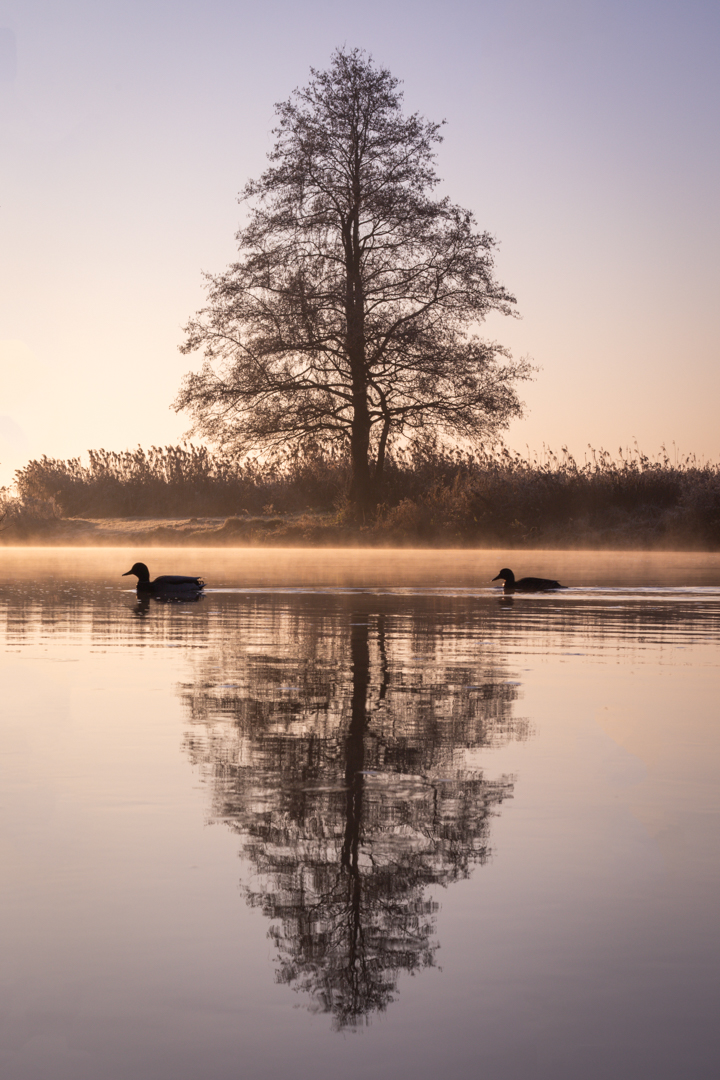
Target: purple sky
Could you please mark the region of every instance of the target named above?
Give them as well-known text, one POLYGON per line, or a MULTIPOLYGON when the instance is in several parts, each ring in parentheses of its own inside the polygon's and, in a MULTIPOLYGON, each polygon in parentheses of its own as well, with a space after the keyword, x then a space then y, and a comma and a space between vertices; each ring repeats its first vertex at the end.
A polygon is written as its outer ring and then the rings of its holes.
POLYGON ((588 443, 615 451, 636 440, 651 455, 664 444, 720 459, 718 332, 720 6, 716 2, 485 0, 462 2, 274 2, 50 0, 0 0, 0 484, 32 456, 74 456, 93 446, 113 449, 178 441, 188 423, 169 408, 191 359, 178 354, 182 325, 202 302, 202 271, 218 272, 234 257, 233 237, 241 216, 235 197, 248 178, 261 173, 271 141, 273 104, 307 81, 310 66, 324 68, 337 45, 364 47, 404 82, 406 108, 448 122, 437 162, 445 191, 499 239, 498 276, 518 297, 522 321, 492 319, 486 333, 542 367, 524 393, 529 415, 511 427, 507 441, 518 449, 567 446, 582 458, 588 443))

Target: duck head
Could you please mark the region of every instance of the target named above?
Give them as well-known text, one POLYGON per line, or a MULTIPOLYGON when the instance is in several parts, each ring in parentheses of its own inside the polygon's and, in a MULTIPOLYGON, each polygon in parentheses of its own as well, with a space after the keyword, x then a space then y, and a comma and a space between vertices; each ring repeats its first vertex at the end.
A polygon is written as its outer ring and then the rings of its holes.
POLYGON ((496 577, 491 580, 495 581, 501 579, 502 579, 509 584, 514 583, 515 579, 513 571, 507 568, 503 568, 496 577))
POLYGON ((126 576, 133 575, 137 577, 139 583, 146 583, 150 581, 149 568, 143 563, 139 562, 134 564, 130 570, 120 576, 126 576))

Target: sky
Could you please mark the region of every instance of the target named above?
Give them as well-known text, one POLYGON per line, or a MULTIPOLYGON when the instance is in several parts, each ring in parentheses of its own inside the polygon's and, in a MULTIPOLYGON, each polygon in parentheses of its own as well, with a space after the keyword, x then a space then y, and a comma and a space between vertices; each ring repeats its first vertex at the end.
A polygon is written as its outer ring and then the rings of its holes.
POLYGON ((324 69, 337 46, 362 47, 403 82, 406 110, 447 122, 437 161, 442 193, 474 212, 480 227, 498 238, 497 276, 518 299, 519 320, 492 315, 483 332, 539 366, 535 381, 520 388, 528 411, 506 434, 510 447, 535 453, 567 446, 581 461, 592 448, 630 448, 720 460, 718 311, 720 288, 720 5, 714 0, 453 0, 304 1, 172 0, 0 0, 0 485, 32 457, 75 457, 94 447, 112 450, 179 442, 190 422, 171 408, 184 374, 201 360, 179 354, 185 322, 203 304, 203 272, 220 273, 236 254, 234 236, 243 215, 236 196, 247 180, 262 173, 272 143, 273 105, 307 82, 311 67, 324 69))

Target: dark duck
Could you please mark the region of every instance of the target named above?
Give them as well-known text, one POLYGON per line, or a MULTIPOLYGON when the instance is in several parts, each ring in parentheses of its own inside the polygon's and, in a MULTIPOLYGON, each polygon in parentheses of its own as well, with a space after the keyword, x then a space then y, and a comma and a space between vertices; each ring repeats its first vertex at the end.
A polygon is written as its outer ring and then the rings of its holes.
POLYGON ((526 577, 516 580, 513 571, 504 567, 492 581, 496 581, 500 579, 504 580, 504 593, 521 592, 531 592, 546 591, 565 588, 558 581, 550 579, 535 577, 526 577))
POLYGON ((198 594, 206 585, 202 578, 178 575, 167 575, 161 576, 151 581, 148 568, 144 563, 138 562, 133 565, 131 569, 121 576, 133 575, 137 577, 137 595, 154 596, 192 596, 198 594))

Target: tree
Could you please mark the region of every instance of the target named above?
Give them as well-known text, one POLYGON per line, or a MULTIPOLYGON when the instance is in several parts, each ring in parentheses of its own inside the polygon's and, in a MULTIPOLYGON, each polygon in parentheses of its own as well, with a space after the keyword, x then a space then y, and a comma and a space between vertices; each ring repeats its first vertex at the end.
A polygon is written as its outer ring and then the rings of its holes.
POLYGON ((473 215, 446 199, 430 197, 437 183, 434 146, 441 141, 440 125, 402 111, 398 80, 359 49, 335 51, 329 71, 312 70, 309 84, 276 107, 279 123, 268 169, 241 193, 251 206, 247 224, 236 234, 241 257, 222 274, 208 277, 208 303, 186 327, 185 354, 202 348, 206 359, 200 372, 187 374, 174 407, 192 415, 194 432, 239 453, 285 449, 309 441, 322 446, 341 439, 350 456, 352 501, 363 512, 370 507, 381 479, 387 450, 394 440, 419 435, 474 441, 494 436, 523 410, 513 384, 531 373, 527 361, 513 361, 506 349, 479 338, 476 328, 491 310, 511 315, 516 300, 493 277, 493 237, 477 230, 473 215))

